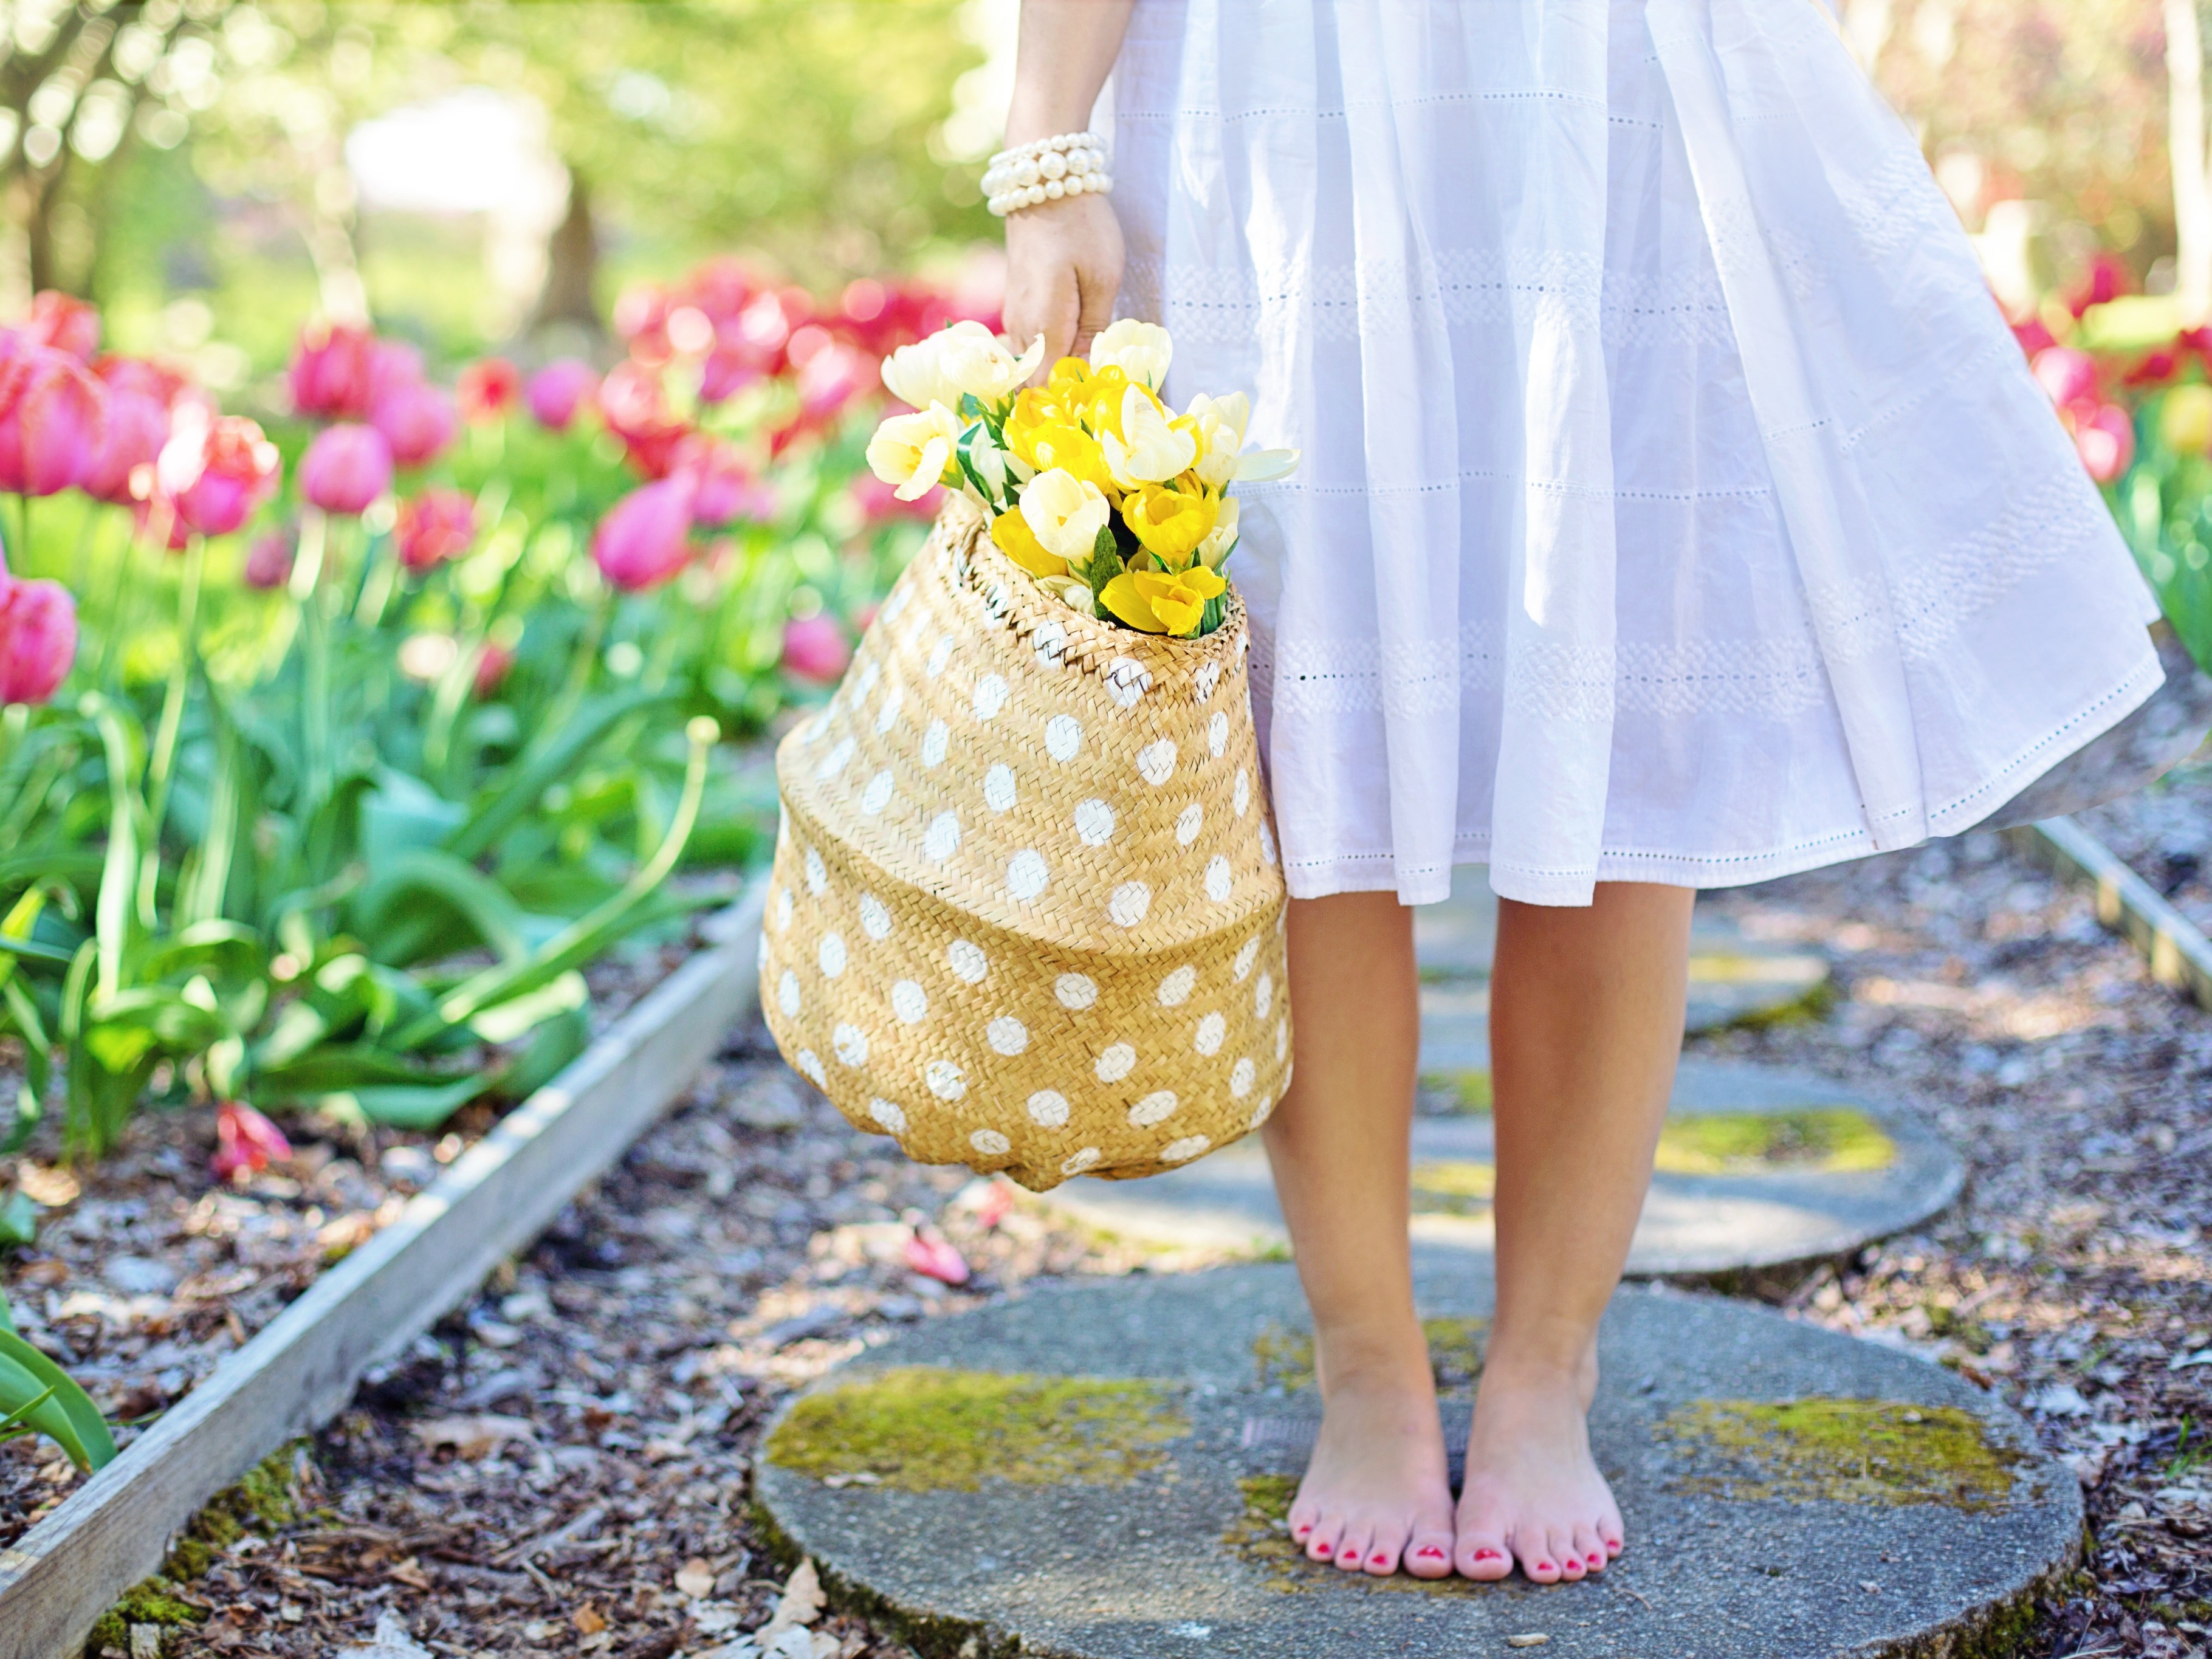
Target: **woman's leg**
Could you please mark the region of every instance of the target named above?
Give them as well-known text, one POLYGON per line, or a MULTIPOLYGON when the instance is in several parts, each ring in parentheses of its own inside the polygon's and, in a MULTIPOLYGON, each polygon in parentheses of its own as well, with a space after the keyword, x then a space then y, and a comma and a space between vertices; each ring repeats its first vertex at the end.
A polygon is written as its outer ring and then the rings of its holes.
POLYGON ((1589 1449, 1584 1418, 1596 1387, 1595 1328, 1618 1280, 1640 1211, 1681 1042, 1692 891, 1645 884, 1602 884, 1590 908, 1540 907, 1502 901, 1491 1015, 1497 1166, 1497 1305, 1474 1411, 1465 1486, 1458 1504, 1455 1566, 1471 1578, 1504 1578, 1516 1557, 1529 1578, 1546 1583, 1600 1570, 1624 1543, 1620 1515, 1589 1449))
POLYGON ((1450 1571, 1454 1528, 1445 1458, 1428 1353, 1413 1302, 1407 1228, 1409 1133, 1418 1057, 1419 1004, 1410 913, 1389 893, 1358 893, 1290 903, 1287 963, 1294 1015, 1294 1081, 1263 1133, 1315 1324, 1316 1371, 1326 1408, 1320 1437, 1290 1516, 1293 1534, 1312 1557, 1350 1570, 1439 1577, 1450 1571))

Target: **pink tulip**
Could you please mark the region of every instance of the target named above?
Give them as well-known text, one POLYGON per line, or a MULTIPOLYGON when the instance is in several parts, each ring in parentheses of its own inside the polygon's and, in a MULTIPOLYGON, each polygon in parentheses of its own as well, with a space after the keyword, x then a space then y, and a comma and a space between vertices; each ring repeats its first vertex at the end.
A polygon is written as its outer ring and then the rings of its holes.
POLYGON ((957 1248, 941 1237, 918 1231, 906 1241, 903 1252, 907 1265, 913 1272, 953 1286, 963 1284, 970 1278, 970 1268, 957 1248))
POLYGON ((797 377, 802 411, 810 418, 825 421, 844 409, 854 398, 878 385, 878 361, 852 347, 833 341, 816 350, 806 359, 797 377))
POLYGON ((475 501, 467 492, 453 488, 429 489, 400 504, 393 532, 401 564, 410 571, 422 571, 469 551, 477 532, 475 501))
POLYGON ((137 392, 161 404, 166 410, 190 389, 190 381, 185 374, 144 359, 112 355, 97 359, 92 365, 92 372, 107 386, 112 395, 125 392, 137 392))
POLYGON ((380 392, 373 408, 371 421, 388 441, 392 459, 402 466, 421 465, 433 460, 452 444, 457 428, 457 414, 451 397, 439 388, 418 380, 395 385, 380 392))
POLYGON ((513 649, 489 641, 482 648, 473 678, 473 693, 477 699, 485 700, 495 696, 514 665, 515 656, 513 649))
POLYGON ((296 529, 289 526, 264 532, 252 543, 244 564, 243 577, 249 587, 268 592, 283 586, 289 580, 296 554, 296 529))
POLYGON ((77 643, 77 626, 73 597, 59 583, 50 580, 17 581, 0 569, 0 703, 44 703, 58 688, 74 663, 77 643))
POLYGON ((871 472, 863 472, 854 480, 848 491, 869 526, 898 520, 933 520, 943 504, 945 491, 941 485, 934 486, 911 502, 898 499, 895 487, 878 478, 871 472))
POLYGON ((101 319, 96 307, 58 290, 45 290, 34 296, 31 315, 22 331, 31 342, 52 348, 82 362, 89 362, 97 349, 101 332, 101 319))
POLYGON ((2133 422, 2125 410, 2108 404, 2099 407, 2077 426, 2075 434, 2077 450, 2092 478, 2101 484, 2111 483, 2124 473, 2133 459, 2136 441, 2133 422))
POLYGON ((610 429, 623 441, 632 464, 650 479, 667 477, 677 447, 690 428, 670 408, 659 374, 633 362, 625 362, 611 371, 599 385, 599 410, 610 429))
POLYGON ((133 501, 132 477, 138 469, 153 462, 167 440, 171 425, 168 404, 134 387, 110 385, 107 401, 107 417, 103 440, 80 484, 86 493, 102 501, 127 506, 133 501))
POLYGON ((690 477, 695 483, 694 522, 703 528, 720 528, 740 518, 758 521, 774 517, 775 496, 766 484, 753 477, 734 445, 704 433, 693 433, 680 441, 674 453, 672 472, 690 477))
POLYGON ((2095 362, 2086 353, 2063 346, 2050 346, 2037 354, 2033 360, 2033 372, 2055 404, 2061 408, 2096 397, 2098 379, 2095 362))
POLYGON ((384 434, 374 427, 349 422, 331 426, 315 436, 298 466, 298 484, 304 498, 326 514, 356 517, 384 494, 392 482, 393 453, 384 434))
POLYGON ((817 684, 830 684, 841 678, 851 660, 852 650, 844 631, 834 617, 825 611, 787 622, 783 633, 781 665, 797 679, 817 684))
POLYGON ((368 416, 371 402, 370 364, 378 344, 367 331, 349 325, 316 323, 301 331, 289 368, 289 381, 294 407, 301 416, 357 419, 368 416))
POLYGON ((265 1170, 272 1163, 288 1161, 294 1154, 286 1137, 265 1115, 242 1102, 223 1101, 217 1105, 217 1151, 210 1163, 210 1170, 220 1181, 231 1182, 241 1175, 265 1170))
POLYGON ((44 497, 75 485, 91 472, 105 441, 108 399, 106 387, 76 357, 50 347, 33 344, 15 356, 0 373, 0 489, 44 497))
POLYGON ((599 379, 589 365, 575 358, 564 358, 548 364, 530 379, 525 393, 532 415, 540 426, 554 432, 565 431, 572 422, 580 404, 592 395, 599 379))
POLYGON ((483 358, 464 368, 456 380, 455 398, 463 418, 472 423, 501 419, 517 398, 520 386, 520 373, 513 362, 501 356, 483 358))
POLYGON ((177 525, 204 535, 222 535, 237 529, 276 489, 280 479, 281 457, 255 422, 241 416, 210 417, 198 406, 187 404, 179 412, 175 430, 155 462, 155 489, 174 511, 170 524, 171 545, 179 545, 177 525))
POLYGON ((615 505, 599 525, 592 544, 592 556, 602 574, 616 586, 628 592, 647 591, 672 578, 690 558, 689 538, 696 485, 688 476, 675 475, 633 490, 615 505))

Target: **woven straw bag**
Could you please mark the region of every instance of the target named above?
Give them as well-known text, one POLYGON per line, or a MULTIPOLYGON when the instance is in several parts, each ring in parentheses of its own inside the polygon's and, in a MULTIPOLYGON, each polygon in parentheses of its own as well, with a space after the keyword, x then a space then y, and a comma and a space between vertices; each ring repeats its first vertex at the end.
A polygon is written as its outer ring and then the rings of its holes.
POLYGON ((1124 1177, 1155 1173, 1236 1139, 1264 1121, 1290 1078, 1281 879, 1249 710, 1245 617, 1232 592, 1224 625, 1201 640, 1150 637, 1076 614, 1039 589, 990 542, 980 512, 956 495, 886 601, 829 707, 785 738, 776 757, 784 811, 761 950, 763 1006, 782 1054, 859 1127, 893 1135, 914 1158, 1000 1171, 1040 1192, 1077 1173, 1124 1177))

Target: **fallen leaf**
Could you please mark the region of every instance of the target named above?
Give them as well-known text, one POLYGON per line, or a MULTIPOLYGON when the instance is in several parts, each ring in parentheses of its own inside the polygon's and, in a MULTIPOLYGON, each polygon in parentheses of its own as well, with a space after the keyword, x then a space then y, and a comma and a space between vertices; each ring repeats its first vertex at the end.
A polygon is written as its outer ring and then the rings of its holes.
POLYGON ((764 1650, 772 1650, 775 1638, 787 1629, 811 1625, 823 1609, 824 1599, 814 1565, 810 1558, 803 1559, 787 1581, 782 1595, 769 1621, 757 1635, 764 1650))
POLYGON ((853 1485, 879 1485, 882 1478, 873 1472, 862 1470, 836 1473, 823 1477, 823 1485, 832 1489, 838 1489, 853 1485))
POLYGON ((432 1659, 428 1651, 411 1637, 405 1625, 395 1612, 387 1607, 380 1613, 370 1643, 339 1650, 331 1659, 432 1659))
POLYGON ((1504 1640, 1509 1648, 1520 1649, 1534 1648, 1547 1644, 1550 1639, 1548 1633, 1536 1632, 1529 1632, 1508 1636, 1504 1640))
POLYGON ((675 1575, 675 1583, 679 1591, 690 1599, 702 1600, 712 1593, 715 1581, 715 1575, 708 1563, 702 1558, 693 1558, 685 1561, 675 1575))
POLYGON ((535 1444, 538 1432, 532 1422, 515 1417, 486 1413, 442 1418, 412 1425, 412 1431, 426 1449, 433 1451, 450 1448, 465 1461, 477 1461, 511 1441, 535 1444))
POLYGON ((940 1237, 927 1237, 918 1232, 906 1242, 902 1251, 907 1264, 914 1272, 953 1286, 965 1283, 971 1274, 969 1266, 957 1248, 940 1237))
POLYGON ((431 1581, 422 1569, 417 1557, 409 1556, 391 1568, 385 1577, 416 1589, 428 1592, 432 1587, 431 1581))
POLYGON ((570 1622, 579 1633, 586 1636, 596 1635, 608 1629, 608 1621, 595 1607, 588 1603, 577 1608, 571 1616, 570 1622))

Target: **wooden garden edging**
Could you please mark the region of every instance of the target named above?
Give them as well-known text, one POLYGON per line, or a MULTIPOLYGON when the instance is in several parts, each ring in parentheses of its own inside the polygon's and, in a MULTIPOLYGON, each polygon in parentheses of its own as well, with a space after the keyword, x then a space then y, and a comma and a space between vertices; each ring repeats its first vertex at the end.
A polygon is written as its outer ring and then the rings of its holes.
POLYGON ((468 1297, 501 1260, 537 1237, 577 1189, 611 1165, 702 1065, 757 997, 757 951, 766 881, 704 925, 708 945, 644 998, 557 1077, 508 1115, 370 1241, 333 1267, 118 1457, 0 1556, 0 1659, 65 1659, 125 1591, 157 1569, 173 1535, 206 1501, 290 1438, 323 1425, 346 1405, 360 1376, 468 1297))
POLYGON ((2058 817, 2005 831, 2015 848, 2069 883, 2092 890, 2096 915, 2103 925, 2127 937, 2145 957, 2155 981, 2185 993, 2202 1006, 2212 1011, 2212 941, 2095 836, 2070 817, 2058 817))

